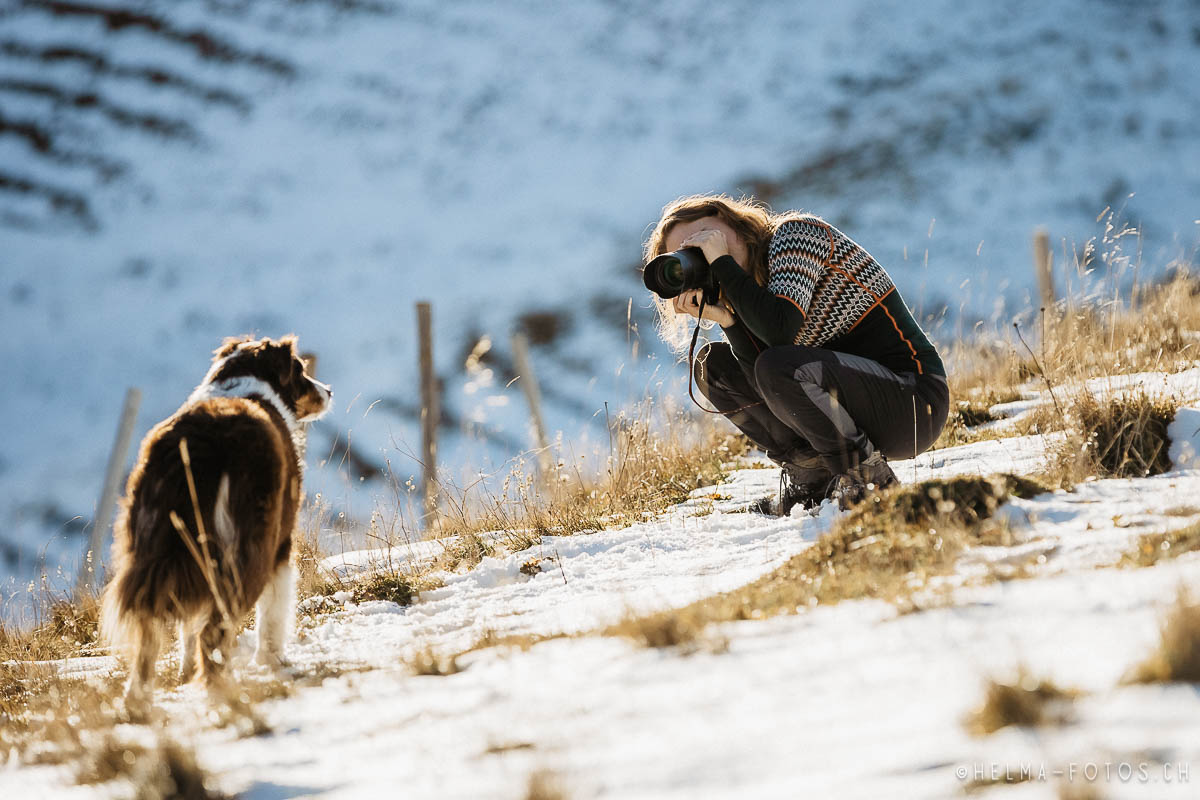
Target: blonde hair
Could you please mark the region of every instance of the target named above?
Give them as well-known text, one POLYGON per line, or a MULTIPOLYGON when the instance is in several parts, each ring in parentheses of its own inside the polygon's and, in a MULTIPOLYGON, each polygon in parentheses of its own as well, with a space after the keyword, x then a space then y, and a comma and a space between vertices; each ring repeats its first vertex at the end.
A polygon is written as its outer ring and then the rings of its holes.
MULTIPOLYGON (((674 225, 708 217, 717 217, 731 228, 746 247, 748 263, 742 265, 761 287, 767 284, 768 270, 767 259, 769 244, 781 215, 776 215, 764 204, 750 197, 734 198, 724 194, 683 196, 665 206, 659 219, 643 248, 644 264, 666 251, 666 239, 674 225)), ((661 338, 681 357, 685 355, 689 340, 689 316, 674 313, 671 301, 652 295, 657 311, 656 328, 661 338)))

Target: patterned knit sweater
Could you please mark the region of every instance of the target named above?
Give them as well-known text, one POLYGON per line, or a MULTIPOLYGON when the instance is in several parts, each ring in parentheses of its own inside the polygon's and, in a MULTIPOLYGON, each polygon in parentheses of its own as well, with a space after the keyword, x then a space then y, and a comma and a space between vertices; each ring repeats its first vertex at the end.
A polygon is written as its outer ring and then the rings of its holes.
POLYGON ((761 287, 727 255, 714 261, 712 267, 735 316, 735 324, 724 330, 736 356, 751 365, 761 350, 769 346, 798 345, 823 348, 870 358, 898 373, 945 376, 945 370, 935 348, 913 318, 888 274, 865 250, 839 230, 813 215, 790 217, 778 225, 768 248, 768 286, 761 287))

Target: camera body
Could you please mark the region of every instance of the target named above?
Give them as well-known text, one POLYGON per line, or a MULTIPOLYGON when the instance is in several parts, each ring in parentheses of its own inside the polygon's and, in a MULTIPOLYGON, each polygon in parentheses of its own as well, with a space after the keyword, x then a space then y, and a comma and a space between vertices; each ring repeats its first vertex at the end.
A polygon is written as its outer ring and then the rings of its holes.
POLYGON ((663 299, 671 299, 688 290, 697 289, 703 290, 703 297, 705 305, 715 305, 719 300, 719 289, 716 279, 702 250, 696 247, 690 247, 660 255, 650 261, 644 268, 643 277, 646 287, 663 299))

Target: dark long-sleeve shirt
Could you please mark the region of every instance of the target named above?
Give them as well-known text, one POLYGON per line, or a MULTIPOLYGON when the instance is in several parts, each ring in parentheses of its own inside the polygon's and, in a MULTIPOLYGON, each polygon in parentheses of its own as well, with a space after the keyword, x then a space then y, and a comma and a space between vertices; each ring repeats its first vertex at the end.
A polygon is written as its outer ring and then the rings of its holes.
POLYGON ((768 250, 768 286, 762 287, 728 255, 715 260, 711 265, 735 316, 735 323, 724 330, 736 357, 751 365, 761 350, 777 345, 801 345, 824 348, 870 358, 897 372, 945 375, 944 367, 933 345, 912 316, 887 272, 860 246, 830 224, 808 215, 786 219, 775 229, 768 250))

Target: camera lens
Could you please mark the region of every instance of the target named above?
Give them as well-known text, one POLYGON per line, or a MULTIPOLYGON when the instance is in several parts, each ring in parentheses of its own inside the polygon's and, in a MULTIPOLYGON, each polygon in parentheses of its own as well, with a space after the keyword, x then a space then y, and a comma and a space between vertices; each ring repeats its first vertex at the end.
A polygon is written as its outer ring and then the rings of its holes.
POLYGON ((695 288, 706 288, 715 285, 702 251, 697 248, 685 248, 681 250, 659 255, 646 265, 643 272, 645 286, 665 300, 679 295, 684 290, 695 288))
POLYGON ((678 259, 673 258, 664 261, 661 265, 661 273, 662 283, 672 289, 678 290, 682 290, 684 282, 684 270, 682 264, 678 259))

